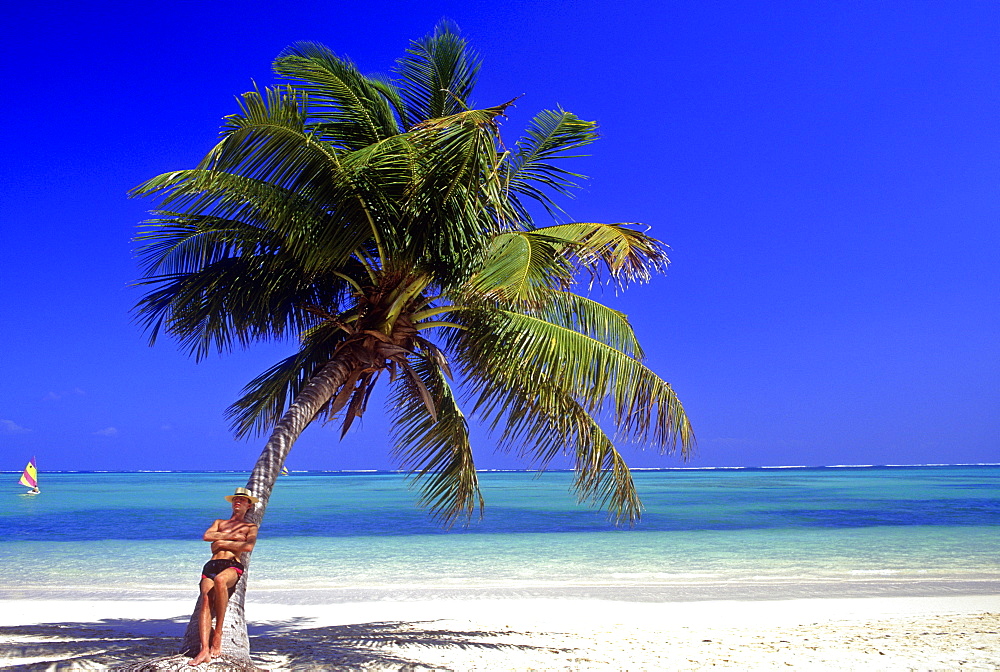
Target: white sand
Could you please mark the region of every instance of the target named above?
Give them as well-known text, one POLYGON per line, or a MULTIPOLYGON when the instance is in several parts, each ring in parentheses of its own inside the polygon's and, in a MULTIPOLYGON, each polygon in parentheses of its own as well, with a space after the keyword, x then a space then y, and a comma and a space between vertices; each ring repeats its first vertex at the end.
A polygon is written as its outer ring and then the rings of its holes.
MULTIPOLYGON (((453 600, 302 605, 255 603, 252 598, 247 606, 253 654, 262 667, 272 669, 446 669, 519 670, 582 669, 677 670, 716 667, 735 669, 859 670, 1000 670, 1000 595, 979 596, 917 597, 644 603, 570 599, 453 600)), ((31 665, 43 669, 97 669, 173 653, 193 604, 174 600, 132 601, 0 600, 0 666, 31 665)))

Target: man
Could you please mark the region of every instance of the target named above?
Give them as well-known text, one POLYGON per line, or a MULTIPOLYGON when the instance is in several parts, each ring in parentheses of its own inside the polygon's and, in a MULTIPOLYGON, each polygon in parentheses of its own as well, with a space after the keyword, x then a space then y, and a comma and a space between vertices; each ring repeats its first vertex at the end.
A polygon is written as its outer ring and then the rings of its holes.
POLYGON ((200 586, 201 602, 199 616, 200 651, 188 664, 197 666, 221 655, 223 630, 223 624, 230 596, 243 573, 242 554, 253 550, 258 530, 258 526, 245 520, 247 514, 258 501, 246 488, 236 488, 235 493, 224 498, 232 505, 232 515, 229 520, 217 519, 203 535, 203 540, 211 543, 212 558, 204 565, 200 586), (213 616, 215 620, 215 629, 211 628, 213 616))

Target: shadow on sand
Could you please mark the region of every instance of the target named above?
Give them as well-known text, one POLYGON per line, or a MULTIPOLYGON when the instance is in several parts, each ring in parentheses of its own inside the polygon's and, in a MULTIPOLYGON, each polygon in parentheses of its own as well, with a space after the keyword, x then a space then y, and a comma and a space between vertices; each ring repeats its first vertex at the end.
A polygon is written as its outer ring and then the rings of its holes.
MULTIPOLYGON (((501 638, 526 634, 509 631, 466 631, 433 627, 435 622, 381 622, 309 628, 309 619, 293 619, 276 624, 252 625, 248 627, 253 661, 262 669, 379 669, 402 670, 447 669, 419 662, 419 649, 455 648, 467 651, 543 649, 556 654, 552 648, 502 642, 501 638), (415 658, 406 656, 412 647, 415 658)), ((0 666, 6 670, 85 670, 109 669, 176 653, 187 621, 185 617, 173 619, 123 619, 84 623, 55 623, 0 628, 0 666)), ((197 669, 215 669, 215 666, 202 666, 197 669)))

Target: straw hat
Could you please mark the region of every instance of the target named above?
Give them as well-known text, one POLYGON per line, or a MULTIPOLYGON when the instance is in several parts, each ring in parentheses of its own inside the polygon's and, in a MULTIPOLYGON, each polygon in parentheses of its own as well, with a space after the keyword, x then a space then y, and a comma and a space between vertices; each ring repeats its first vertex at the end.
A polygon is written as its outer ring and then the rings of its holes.
POLYGON ((225 499, 231 503, 235 497, 244 497, 249 499, 252 504, 256 504, 259 500, 257 497, 253 496, 251 492, 245 488, 241 487, 237 487, 233 495, 226 496, 225 499))

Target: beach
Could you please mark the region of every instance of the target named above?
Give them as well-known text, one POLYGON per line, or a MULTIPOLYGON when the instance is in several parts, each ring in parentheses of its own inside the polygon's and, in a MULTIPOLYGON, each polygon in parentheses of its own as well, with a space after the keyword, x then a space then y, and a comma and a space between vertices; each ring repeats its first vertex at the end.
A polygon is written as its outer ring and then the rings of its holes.
MULTIPOLYGON (((570 599, 494 599, 282 605, 248 599, 247 612, 253 659, 264 670, 344 669, 411 670, 605 670, 770 669, 845 670, 1000 670, 1000 595, 684 602, 660 603, 570 599)), ((182 600, 5 600, 0 603, 0 666, 19 669, 104 669, 174 653, 192 604, 182 600)))

